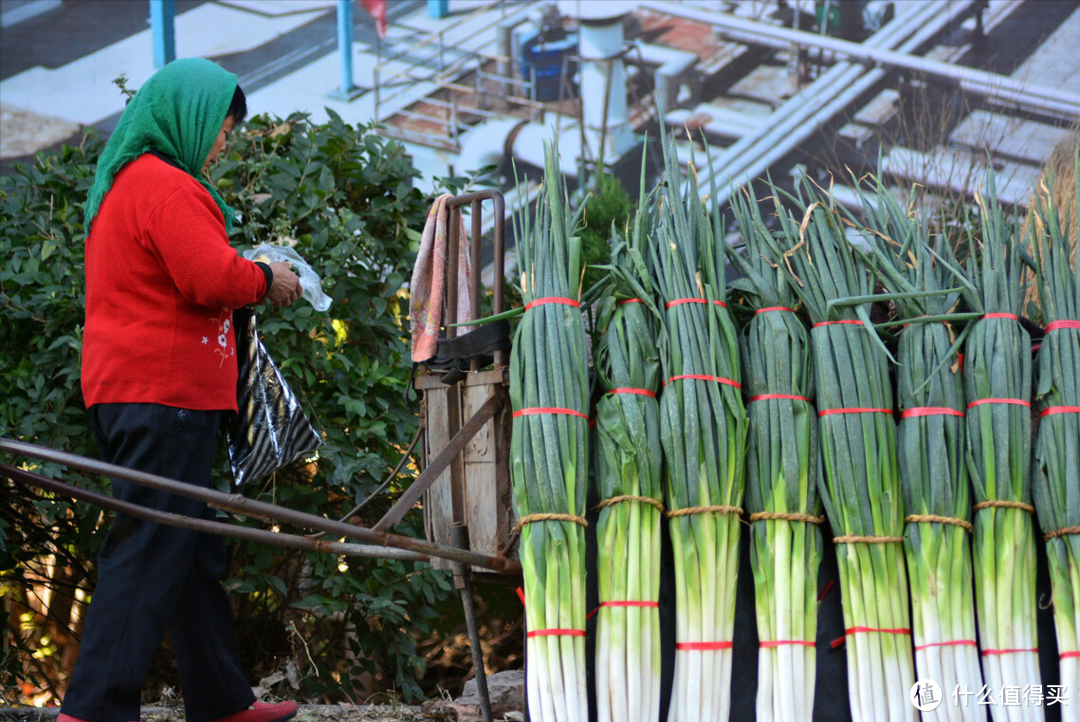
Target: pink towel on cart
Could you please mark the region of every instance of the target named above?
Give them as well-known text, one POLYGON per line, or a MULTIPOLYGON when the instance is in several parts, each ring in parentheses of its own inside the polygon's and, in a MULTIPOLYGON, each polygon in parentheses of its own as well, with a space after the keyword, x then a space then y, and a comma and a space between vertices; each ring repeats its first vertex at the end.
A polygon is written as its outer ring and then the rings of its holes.
MULTIPOLYGON (((412 360, 417 363, 427 361, 436 355, 438 335, 442 324, 445 298, 449 241, 449 193, 437 198, 428 214, 413 272, 410 288, 411 297, 410 308, 412 343, 412 360)), ((472 301, 469 291, 471 275, 469 245, 463 220, 459 214, 459 245, 457 263, 458 284, 457 321, 472 320, 472 301)))

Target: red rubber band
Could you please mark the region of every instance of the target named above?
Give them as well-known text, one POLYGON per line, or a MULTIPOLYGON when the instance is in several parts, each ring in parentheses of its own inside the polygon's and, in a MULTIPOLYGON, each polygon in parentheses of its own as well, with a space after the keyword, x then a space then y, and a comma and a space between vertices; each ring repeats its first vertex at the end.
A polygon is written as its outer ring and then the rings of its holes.
POLYGON ((1080 330, 1080 321, 1074 320, 1058 320, 1060 321, 1055 321, 1049 324, 1045 327, 1045 332, 1048 333, 1052 331, 1067 329, 1080 330))
POLYGON ((797 645, 811 647, 815 647, 816 643, 812 641, 786 640, 778 640, 776 641, 769 641, 761 642, 759 646, 761 648, 771 648, 788 645, 797 645))
POLYGON ((762 314, 767 312, 780 311, 795 313, 793 309, 786 307, 776 306, 778 307, 768 307, 760 309, 755 311, 754 315, 762 314))
POLYGON ((821 592, 818 597, 817 601, 821 602, 833 587, 834 585, 834 581, 830 580, 825 587, 821 592))
POLYGON ((828 321, 816 323, 811 326, 815 328, 821 326, 838 325, 864 325, 861 320, 837 320, 835 321, 828 321))
POLYGON ((935 415, 946 415, 964 417, 964 413, 954 409, 946 407, 916 407, 903 411, 901 415, 902 419, 928 416, 935 415))
POLYGON ((542 629, 528 632, 526 636, 528 638, 548 636, 561 636, 582 637, 586 636, 585 630, 571 629, 542 629))
POLYGON ((579 302, 573 299, 560 297, 547 297, 536 299, 526 305, 525 311, 537 306, 549 304, 558 304, 571 306, 580 308, 579 302))
POLYGON ((1055 407, 1050 407, 1044 410, 1039 415, 1043 417, 1050 415, 1068 413, 1080 413, 1080 406, 1059 406, 1055 407))
POLYGON ((772 400, 777 399, 796 400, 810 402, 812 401, 808 398, 796 395, 782 394, 763 394, 748 398, 748 403, 763 400, 772 400))
POLYGON ((526 605, 526 601, 524 591, 522 587, 518 587, 516 590, 517 595, 523 607, 527 606, 526 605))
POLYGON ((610 394, 632 394, 643 395, 655 398, 657 397, 656 393, 646 389, 632 388, 615 388, 605 393, 610 394))
POLYGON ((1073 651, 1069 652, 1060 653, 1059 657, 1060 659, 1073 658, 1080 658, 1080 651, 1073 651))
POLYGON ((1032 648, 1030 649, 1004 649, 998 650, 994 649, 982 650, 981 655, 984 656, 992 656, 1017 653, 1038 653, 1038 648, 1032 648))
POLYGON ((982 316, 982 319, 1007 319, 1017 321, 1019 320, 1018 316, 1014 314, 1010 313, 987 313, 982 316))
POLYGON ((591 619, 599 612, 600 608, 601 607, 596 607, 590 612, 586 615, 586 621, 590 620, 591 619))
POLYGON ((823 417, 832 415, 854 413, 882 413, 893 414, 892 410, 888 409, 864 408, 843 408, 839 409, 825 410, 817 412, 819 417, 823 417))
POLYGON ((633 303, 644 303, 643 299, 637 298, 627 299, 618 301, 618 305, 633 303))
POLYGON ((955 641, 942 642, 934 643, 930 643, 916 646, 914 650, 920 651, 928 648, 946 646, 976 646, 976 642, 973 640, 959 640, 955 641))
POLYGON ((654 601, 609 601, 605 602, 601 602, 599 607, 634 607, 655 608, 659 608, 659 603, 654 601))
POLYGON ((720 642, 685 642, 676 644, 676 649, 680 651, 710 651, 732 649, 732 641, 722 641, 720 642))
POLYGON ((1032 403, 1019 399, 1002 399, 988 398, 974 401, 968 403, 967 408, 971 408, 985 404, 1008 404, 1021 406, 1030 408, 1032 403))
POLYGON ((1034 353, 1038 352, 1042 345, 1041 343, 1036 343, 1038 344, 1032 344, 1031 350, 1033 354, 1034 353))
POLYGON ((711 381, 732 386, 741 390, 741 384, 730 379, 714 376, 698 374, 675 375, 662 383, 665 387, 668 383, 679 380, 696 380, 711 381))
POLYGON ((857 626, 845 630, 845 635, 850 636, 857 633, 882 633, 908 635, 911 635, 911 630, 906 628, 890 629, 874 628, 857 626))
MULTIPOLYGON (((707 299, 701 298, 685 298, 683 299, 677 299, 665 303, 665 309, 669 309, 676 306, 691 303, 704 304, 708 303, 707 299)), ((712 303, 726 308, 726 303, 715 299, 712 303)))
POLYGON ((553 407, 536 407, 532 408, 526 408, 513 412, 512 418, 516 418, 525 416, 546 414, 567 415, 577 416, 588 420, 588 416, 584 413, 569 409, 553 407))

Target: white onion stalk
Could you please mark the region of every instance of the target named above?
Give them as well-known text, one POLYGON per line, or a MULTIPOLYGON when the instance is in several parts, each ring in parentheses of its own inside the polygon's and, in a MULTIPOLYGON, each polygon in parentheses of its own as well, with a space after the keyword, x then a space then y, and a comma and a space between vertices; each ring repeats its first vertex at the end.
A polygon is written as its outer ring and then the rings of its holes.
MULTIPOLYGON (((1035 534, 1031 490, 1031 411, 1032 373, 1030 336, 1017 319, 1023 293, 1021 285, 1020 240, 1011 229, 997 200, 992 172, 986 195, 979 198, 982 229, 981 268, 971 274, 968 305, 986 315, 974 323, 966 340, 963 372, 967 405, 967 443, 974 498, 974 559, 977 619, 985 678, 990 690, 1001 690, 1006 685, 1042 685, 1037 651, 1035 534)), ((1044 719, 1041 705, 990 707, 994 722, 1032 722, 1044 719)))
POLYGON ((729 711, 736 582, 738 572, 747 420, 741 397, 737 332, 723 301, 725 294, 722 231, 717 207, 707 214, 694 178, 683 184, 671 142, 665 142, 665 175, 657 196, 656 237, 649 260, 665 318, 662 360, 666 385, 661 395, 661 440, 665 455, 666 492, 676 580, 676 658, 672 697, 668 717, 671 722, 727 721, 729 711), (687 185, 685 197, 678 190, 687 185))
POLYGON ((511 471, 514 508, 521 530, 519 556, 523 568, 527 633, 527 693, 531 717, 538 722, 588 722, 585 668, 585 553, 584 522, 588 453, 588 385, 584 327, 577 304, 580 273, 580 242, 573 233, 579 217, 567 214, 568 202, 554 149, 546 148, 545 182, 532 221, 525 210, 515 219, 522 270, 522 295, 529 306, 516 330, 510 362, 510 395, 514 413, 511 446, 511 471))
POLYGON ((618 242, 612 254, 611 279, 605 293, 600 314, 603 336, 595 358, 601 388, 605 394, 596 407, 597 452, 596 478, 602 500, 597 524, 599 609, 596 628, 596 689, 598 722, 655 722, 659 720, 661 659, 659 611, 660 539, 663 505, 660 444, 660 415, 656 395, 660 387, 660 365, 656 343, 659 316, 651 299, 652 293, 640 251, 646 241, 648 203, 642 198, 629 242, 618 242))
MULTIPOLYGON (((1053 609, 1060 662, 1060 682, 1069 697, 1068 705, 1061 708, 1062 722, 1080 722, 1080 462, 1080 322, 1080 265, 1068 250, 1080 244, 1068 237, 1069 217, 1080 235, 1080 196, 1074 192, 1072 208, 1057 208, 1047 186, 1041 187, 1033 212, 1035 223, 1034 241, 1042 315, 1047 331, 1037 356, 1038 376, 1037 394, 1041 418, 1033 458, 1033 498, 1042 532, 1046 536, 1053 609)), ((1080 155, 1073 156, 1075 190, 1080 192, 1080 155)))
MULTIPOLYGON (((813 405, 814 381, 807 329, 795 311, 796 299, 787 276, 766 257, 781 255, 763 219, 752 187, 733 197, 733 210, 745 242, 744 253, 728 252, 743 273, 739 288, 748 292, 747 302, 756 311, 742 338, 744 385, 750 419, 750 442, 747 457, 747 509, 751 514, 751 560, 755 581, 758 634, 760 642, 756 714, 758 722, 811 722, 816 675, 817 581, 822 552, 821 507, 817 486, 819 455, 816 411, 813 405)), ((777 213, 787 212, 776 202, 777 213)))
MULTIPOLYGON (((902 543, 904 509, 897 458, 896 429, 887 351, 869 321, 869 297, 873 289, 866 266, 858 259, 846 238, 839 214, 824 198, 808 204, 792 197, 804 218, 798 225, 786 214, 779 214, 788 253, 770 260, 791 272, 796 290, 814 323, 811 338, 824 475, 819 481, 821 495, 835 538, 846 633, 849 702, 853 718, 862 722, 908 722, 918 715, 908 696, 914 683, 908 592, 902 543)), ((809 197, 817 194, 808 182, 804 190, 809 197)))
MULTIPOLYGON (((982 690, 983 682, 976 645, 971 546, 971 496, 966 461, 964 393, 957 354, 966 334, 955 340, 949 322, 973 315, 951 313, 960 298, 963 278, 956 268, 944 235, 931 242, 927 223, 902 206, 879 179, 871 179, 874 201, 859 190, 869 232, 864 235, 877 260, 874 270, 889 293, 877 296, 892 303, 899 312, 895 324, 903 324, 898 349, 898 395, 902 414, 898 430, 899 460, 907 512, 904 544, 912 596, 916 665, 920 680, 936 681, 946 698, 955 690, 982 690)), ((957 696, 955 705, 947 699, 934 710, 923 710, 923 722, 974 722, 985 718, 982 708, 969 698, 966 703, 957 696)))

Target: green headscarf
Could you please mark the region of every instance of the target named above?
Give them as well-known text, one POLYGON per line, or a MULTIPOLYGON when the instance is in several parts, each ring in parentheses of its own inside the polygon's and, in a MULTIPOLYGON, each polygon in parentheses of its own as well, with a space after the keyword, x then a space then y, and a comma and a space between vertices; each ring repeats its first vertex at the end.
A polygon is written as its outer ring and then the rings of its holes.
POLYGON ((227 229, 231 229, 234 213, 211 184, 201 176, 201 171, 224 121, 238 83, 238 77, 205 58, 187 58, 171 62, 152 76, 130 100, 98 161, 95 177, 89 193, 85 211, 85 226, 87 233, 115 176, 127 163, 152 150, 169 157, 205 187, 223 213, 227 229))

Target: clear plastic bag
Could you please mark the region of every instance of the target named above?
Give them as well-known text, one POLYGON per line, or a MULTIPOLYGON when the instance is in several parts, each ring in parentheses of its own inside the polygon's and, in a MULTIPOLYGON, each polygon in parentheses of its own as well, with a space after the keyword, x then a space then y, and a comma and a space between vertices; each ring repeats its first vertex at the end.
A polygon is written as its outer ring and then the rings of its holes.
POLYGON ((320 275, 316 274, 309 264, 291 247, 278 245, 263 244, 255 248, 245 252, 243 256, 249 260, 269 263, 278 262, 290 262, 293 270, 299 275, 302 291, 302 297, 310 302, 315 311, 324 312, 330 308, 332 301, 330 297, 323 292, 320 275))

